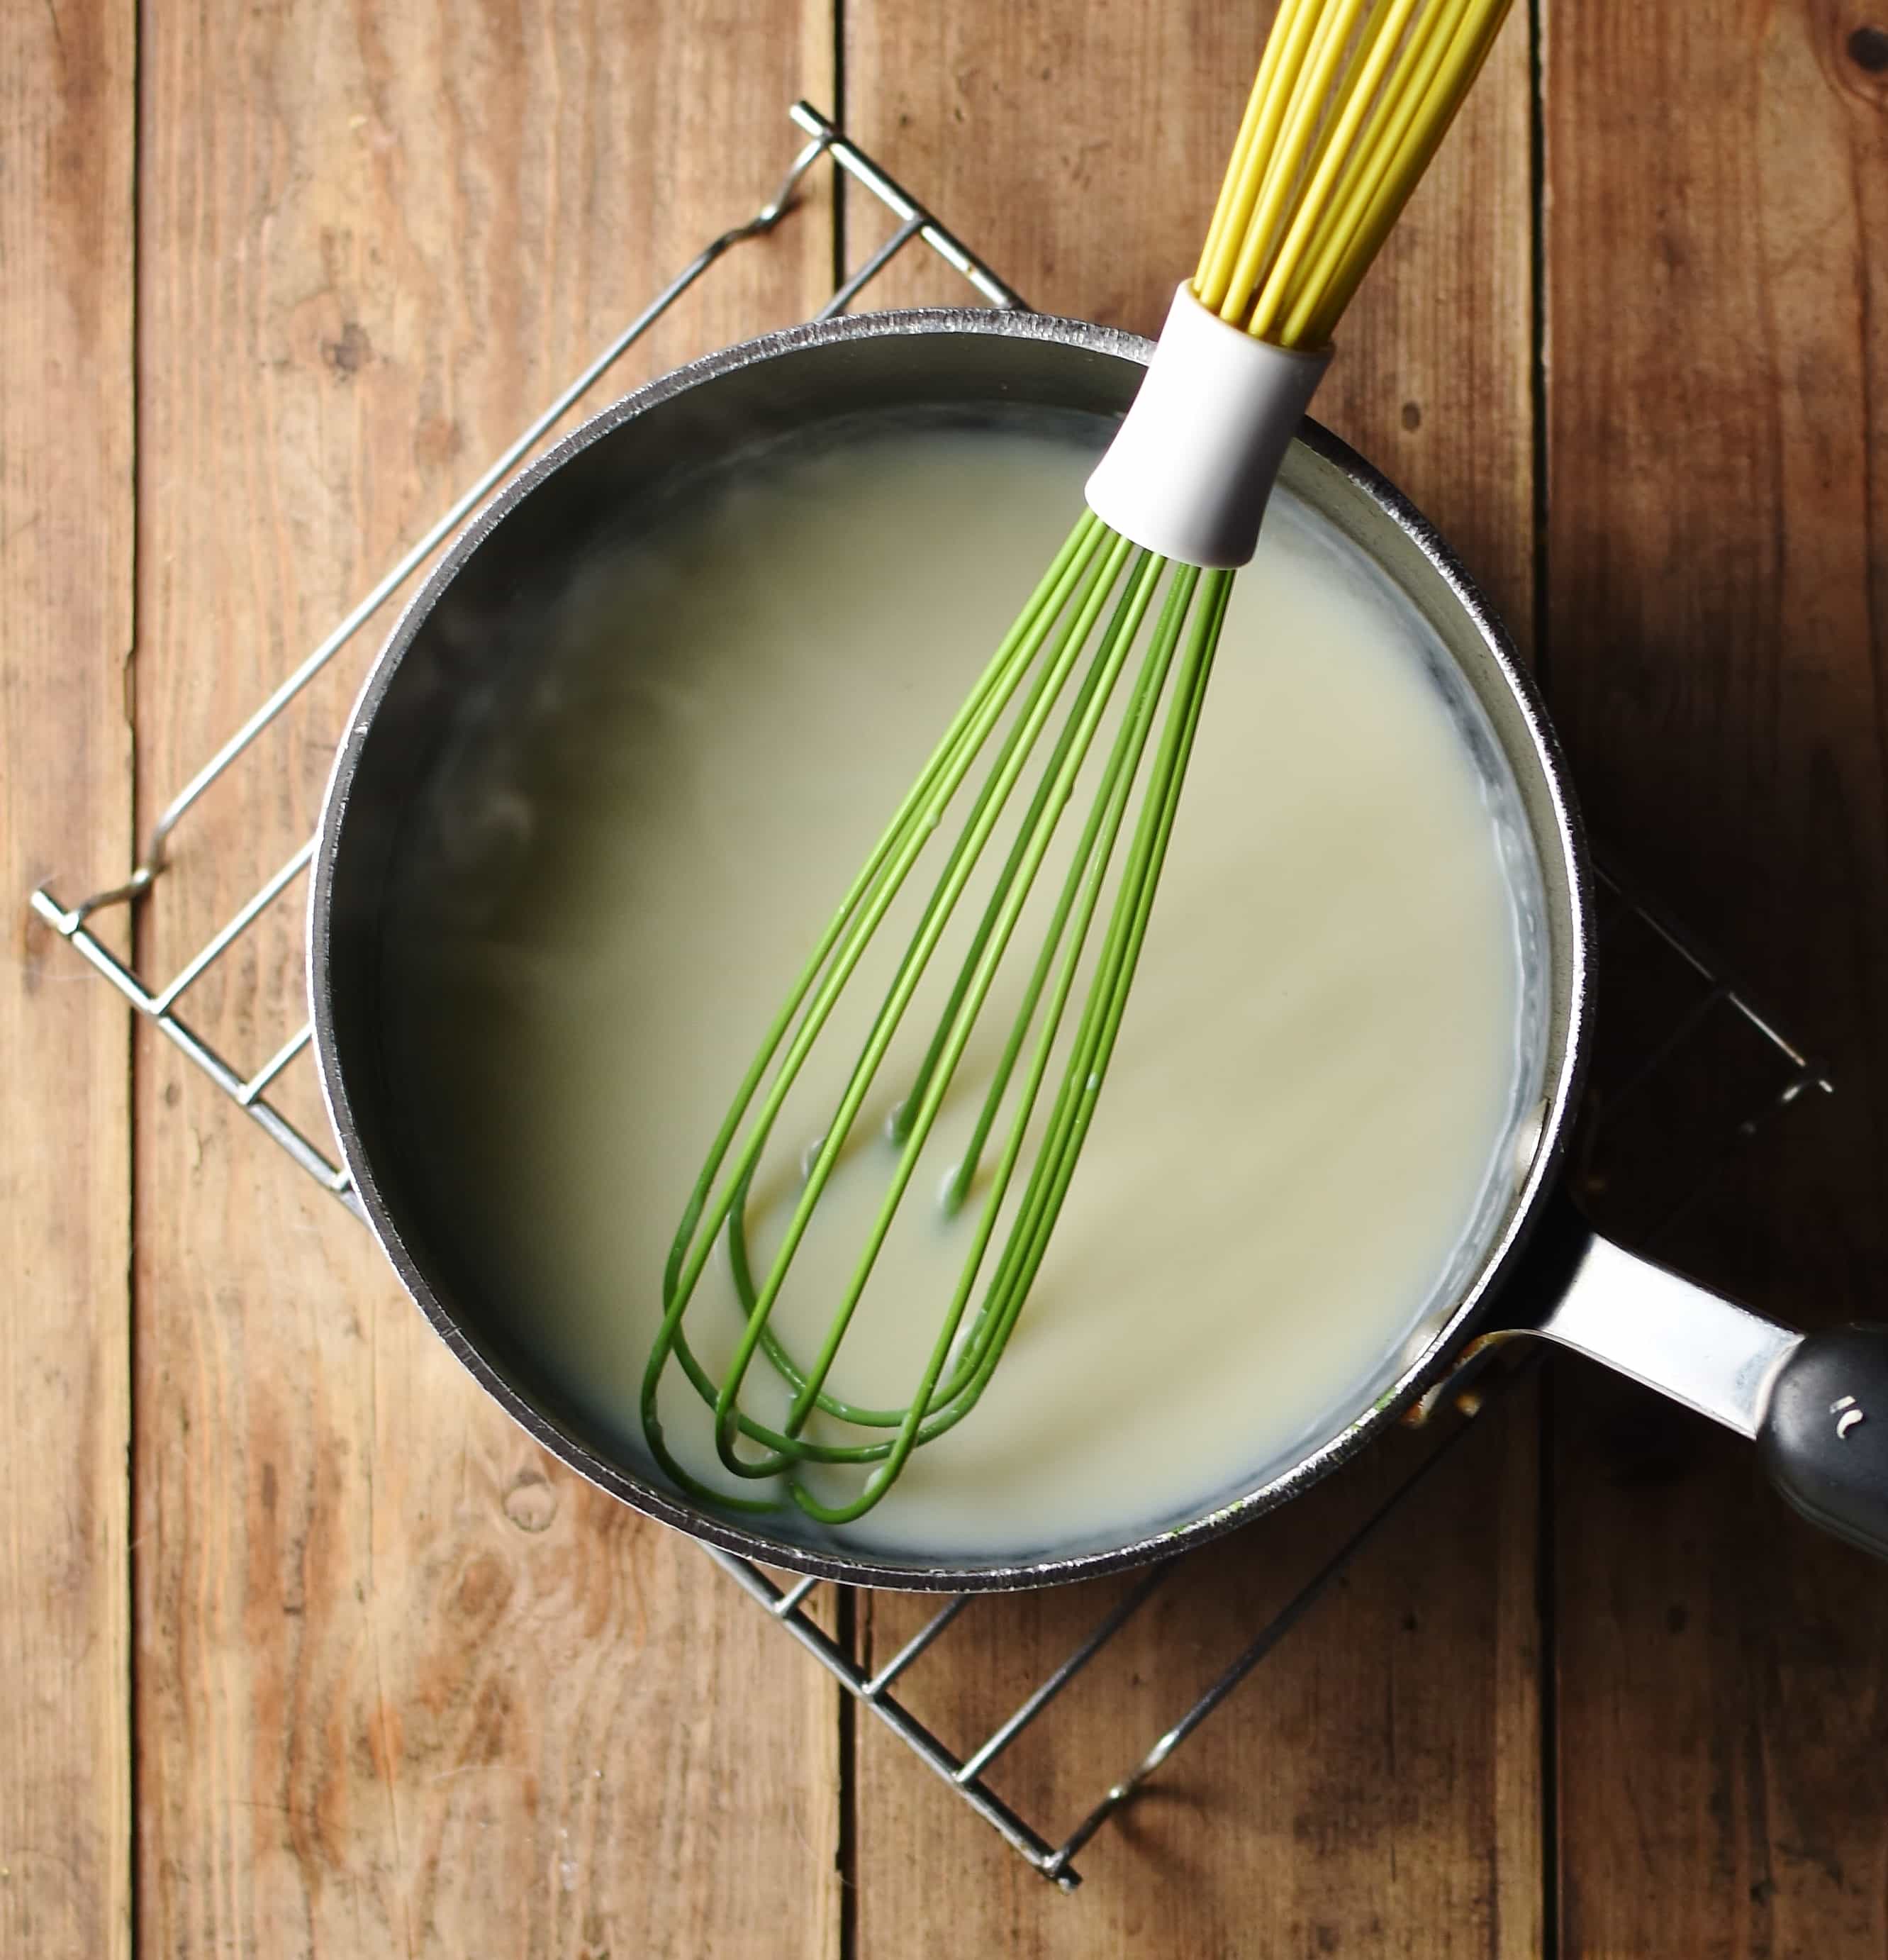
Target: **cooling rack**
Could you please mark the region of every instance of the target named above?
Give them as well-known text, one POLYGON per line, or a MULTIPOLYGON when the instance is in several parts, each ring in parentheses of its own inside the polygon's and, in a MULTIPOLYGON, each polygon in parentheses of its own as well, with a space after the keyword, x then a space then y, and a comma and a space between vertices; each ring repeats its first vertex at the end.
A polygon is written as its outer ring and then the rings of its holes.
MULTIPOLYGON (((68 907, 44 886, 31 894, 32 910, 339 1202, 361 1214, 347 1172, 287 1113, 274 1092, 310 1048, 312 1029, 304 1022, 259 1062, 235 1061, 180 1009, 190 989, 246 936, 267 930, 300 935, 299 886, 316 848, 310 838, 165 980, 149 980, 96 937, 88 922, 101 911, 152 899, 176 833, 208 791, 252 756, 257 739, 294 709, 315 678, 361 635, 436 552, 672 305, 731 250, 766 236, 788 217, 809 173, 828 166, 882 205, 896 222, 885 240, 839 284, 822 317, 846 310, 898 255, 916 243, 936 254, 990 306, 1021 309, 1022 297, 828 119, 803 101, 789 112, 805 140, 775 193, 751 218, 714 239, 517 438, 209 758, 161 813, 140 861, 122 883, 68 907)), ((1152 1567, 1119 1595, 993 1728, 968 1738, 947 1741, 917 1717, 898 1694, 942 1640, 1003 1642, 1013 1602, 1001 1594, 948 1597, 889 1657, 869 1670, 857 1657, 850 1612, 822 1612, 819 1593, 844 1591, 811 1578, 786 1584, 751 1562, 711 1549, 705 1555, 1042 1875, 1066 1890, 1079 1883, 1074 1860, 1312 1608, 1469 1430, 1476 1416, 1534 1365, 1530 1357, 1434 1390, 1412 1416, 1427 1440, 1377 1503, 1229 1654, 1216 1677, 1144 1748, 1123 1743, 1123 1774, 1059 1835, 1024 1817, 1000 1795, 994 1778, 1001 1761, 1184 1564, 1227 1554, 1216 1545, 1152 1567)), ((1713 1166, 1807 1093, 1829 1090, 1827 1077, 1671 919, 1602 872, 1599 936, 1608 1000, 1633 994, 1658 1001, 1614 1039, 1603 1012, 1600 1046, 1574 1173, 1594 1193, 1610 1182, 1629 1182, 1639 1203, 1632 1236, 1650 1243, 1704 1188, 1713 1166), (1702 1070, 1718 1085, 1708 1150, 1633 1147, 1635 1122, 1673 1082, 1702 1070), (1646 1175, 1649 1158, 1690 1167, 1669 1190, 1646 1175)), ((1235 1542, 1244 1546, 1268 1526, 1261 1519, 1235 1542)))

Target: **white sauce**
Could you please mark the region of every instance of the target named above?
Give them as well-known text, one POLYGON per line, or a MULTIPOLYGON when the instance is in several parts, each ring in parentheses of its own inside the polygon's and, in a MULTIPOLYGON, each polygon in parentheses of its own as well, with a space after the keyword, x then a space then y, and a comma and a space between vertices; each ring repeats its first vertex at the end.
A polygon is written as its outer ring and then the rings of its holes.
MULTIPOLYGON (((853 1538, 909 1551, 1019 1555, 1164 1526, 1248 1487, 1360 1411, 1426 1314, 1503 1150, 1517 1069, 1518 934, 1489 810, 1461 736, 1425 673, 1415 625, 1317 523, 1281 497, 1231 609, 1145 954, 1094 1131, 1019 1331, 981 1406, 946 1438, 923 1449, 853 1538)), ((767 469, 594 570, 568 602, 564 654, 460 759, 436 812, 443 831, 402 1042, 464 1242, 536 1368, 621 1447, 639 1448, 637 1399, 679 1210, 760 1034, 859 863, 1072 521, 1089 457, 1066 440, 936 430, 880 437, 767 469)), ((993 1009, 847 1342, 832 1386, 863 1401, 907 1399, 954 1284, 974 1206, 946 1226, 933 1201, 1009 1019, 993 1009)), ((902 1086, 895 1055, 860 1141, 802 1252, 780 1319, 804 1355, 853 1257, 892 1161, 877 1127, 902 1086)), ((754 1222, 765 1242, 822 1117, 808 1099, 789 1106, 754 1222)), ((859 979, 821 1052, 829 1098, 882 991, 884 968, 859 979)), ((737 1319, 718 1254, 687 1323, 698 1350, 718 1366, 737 1319)), ((673 1370, 663 1397, 669 1440, 693 1468, 714 1463, 705 1412, 673 1370)), ((1025 918, 1010 966, 1027 966, 1040 914, 1025 918)), ((777 1414, 757 1362, 752 1408, 777 1414)), ((935 1020, 919 1003, 910 1030, 920 1047, 935 1020)))

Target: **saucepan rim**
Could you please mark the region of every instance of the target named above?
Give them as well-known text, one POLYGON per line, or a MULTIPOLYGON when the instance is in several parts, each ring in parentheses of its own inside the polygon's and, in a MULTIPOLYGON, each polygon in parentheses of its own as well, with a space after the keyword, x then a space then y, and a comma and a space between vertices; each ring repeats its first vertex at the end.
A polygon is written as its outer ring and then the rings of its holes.
POLYGON ((881 337, 976 333, 1060 344, 1146 364, 1152 343, 1114 327, 1027 312, 963 307, 847 315, 762 335, 671 371, 602 410, 519 473, 467 524, 406 606, 364 681, 337 752, 323 804, 308 899, 308 967, 314 1041, 323 1096, 346 1169, 365 1218, 407 1291, 462 1364, 536 1441, 594 1484, 633 1507, 725 1552, 833 1581, 911 1591, 1002 1591, 1103 1576, 1195 1547, 1274 1508, 1352 1456, 1451 1370, 1467 1339, 1492 1319, 1499 1292, 1556 1185, 1585 1061, 1591 978, 1591 901, 1587 854, 1563 758, 1537 692, 1495 612, 1435 528, 1373 465, 1320 425, 1307 420, 1298 439, 1367 498, 1410 540, 1448 589, 1510 689, 1537 762, 1552 816, 1552 838, 1565 886, 1546 894, 1565 961, 1566 1020, 1541 1109, 1540 1140, 1502 1228, 1454 1309, 1370 1407, 1262 1485, 1184 1524, 1101 1548, 988 1564, 901 1562, 893 1554, 774 1536, 697 1506, 602 1454, 520 1392, 483 1351, 420 1265, 352 1114, 348 1068, 332 1013, 334 877, 349 804, 370 728, 402 661, 441 597, 495 528, 537 488, 592 444, 670 399, 752 365, 838 342, 881 337))

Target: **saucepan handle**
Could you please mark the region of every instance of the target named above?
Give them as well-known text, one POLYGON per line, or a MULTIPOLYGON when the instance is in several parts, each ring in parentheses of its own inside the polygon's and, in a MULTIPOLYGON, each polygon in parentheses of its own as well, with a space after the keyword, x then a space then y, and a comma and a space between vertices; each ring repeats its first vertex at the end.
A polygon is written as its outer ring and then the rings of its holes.
POLYGON ((1879 1557, 1888 1557, 1888 1325, 1858 1324, 1806 1335, 1775 1373, 1760 1422, 1757 1442, 1771 1480, 1791 1504, 1815 1524, 1879 1557))
POLYGON ((1535 1330, 1754 1439, 1772 1483, 1794 1507, 1816 1525, 1879 1557, 1888 1558, 1888 1325, 1853 1325, 1807 1335, 1772 1320, 1598 1236, 1563 1199, 1545 1226, 1523 1281, 1540 1290, 1535 1330))

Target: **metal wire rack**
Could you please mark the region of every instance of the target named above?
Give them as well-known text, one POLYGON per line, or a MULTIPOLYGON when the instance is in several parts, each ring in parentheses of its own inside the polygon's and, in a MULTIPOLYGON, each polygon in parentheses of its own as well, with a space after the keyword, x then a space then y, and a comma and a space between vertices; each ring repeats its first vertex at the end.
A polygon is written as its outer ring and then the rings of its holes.
MULTIPOLYGON (((176 829, 431 558, 660 319, 731 249, 769 234, 793 210, 799 188, 822 161, 889 212, 895 228, 837 288, 822 316, 844 312, 907 245, 921 242, 993 307, 1022 308, 1022 298, 828 119, 803 101, 789 112, 806 140, 774 196, 749 220, 714 239, 512 443, 204 764, 160 815, 141 861, 122 883, 68 907, 43 886, 30 895, 31 908, 342 1204, 361 1213, 347 1175, 271 1094, 311 1045, 306 1022, 257 1066, 237 1063, 178 1010, 185 994, 239 941, 269 918, 277 930, 299 934, 300 907, 281 902, 297 889, 315 851, 312 838, 291 856, 166 981, 148 981, 95 937, 87 921, 103 909, 145 899, 166 867, 176 829)), ((1498 1366, 1473 1387, 1445 1383, 1412 1414, 1435 1440, 1376 1505, 1246 1639, 1207 1688, 1139 1755, 1066 1835, 1052 1838, 1018 1813, 992 1787, 991 1771, 1184 1564, 1224 1554, 1216 1547, 1149 1568, 992 1729, 959 1747, 940 1739, 894 1692, 939 1640, 975 1639, 980 1625, 1001 1640, 1005 1595, 949 1597, 888 1658, 869 1672, 847 1639, 822 1625, 818 1593, 839 1589, 811 1578, 784 1585, 752 1563, 713 1549, 706 1554, 1040 1873, 1066 1891, 1079 1883, 1075 1857, 1304 1617, 1469 1429, 1470 1419, 1525 1371, 1527 1363, 1498 1366)), ((1629 985, 1632 971, 1660 965, 1660 1008, 1607 1066, 1605 1023, 1576 1174, 1597 1187, 1618 1141, 1660 1084, 1704 1054, 1714 1074, 1724 1074, 1726 1035, 1744 1048, 1735 1066, 1750 1091, 1715 1128, 1717 1155, 1735 1148, 1808 1091, 1829 1090, 1828 1077, 1673 923, 1603 873, 1600 934, 1610 999, 1629 985)), ((1641 1243, 1658 1235, 1708 1179, 1688 1178, 1632 1225, 1641 1243)))

